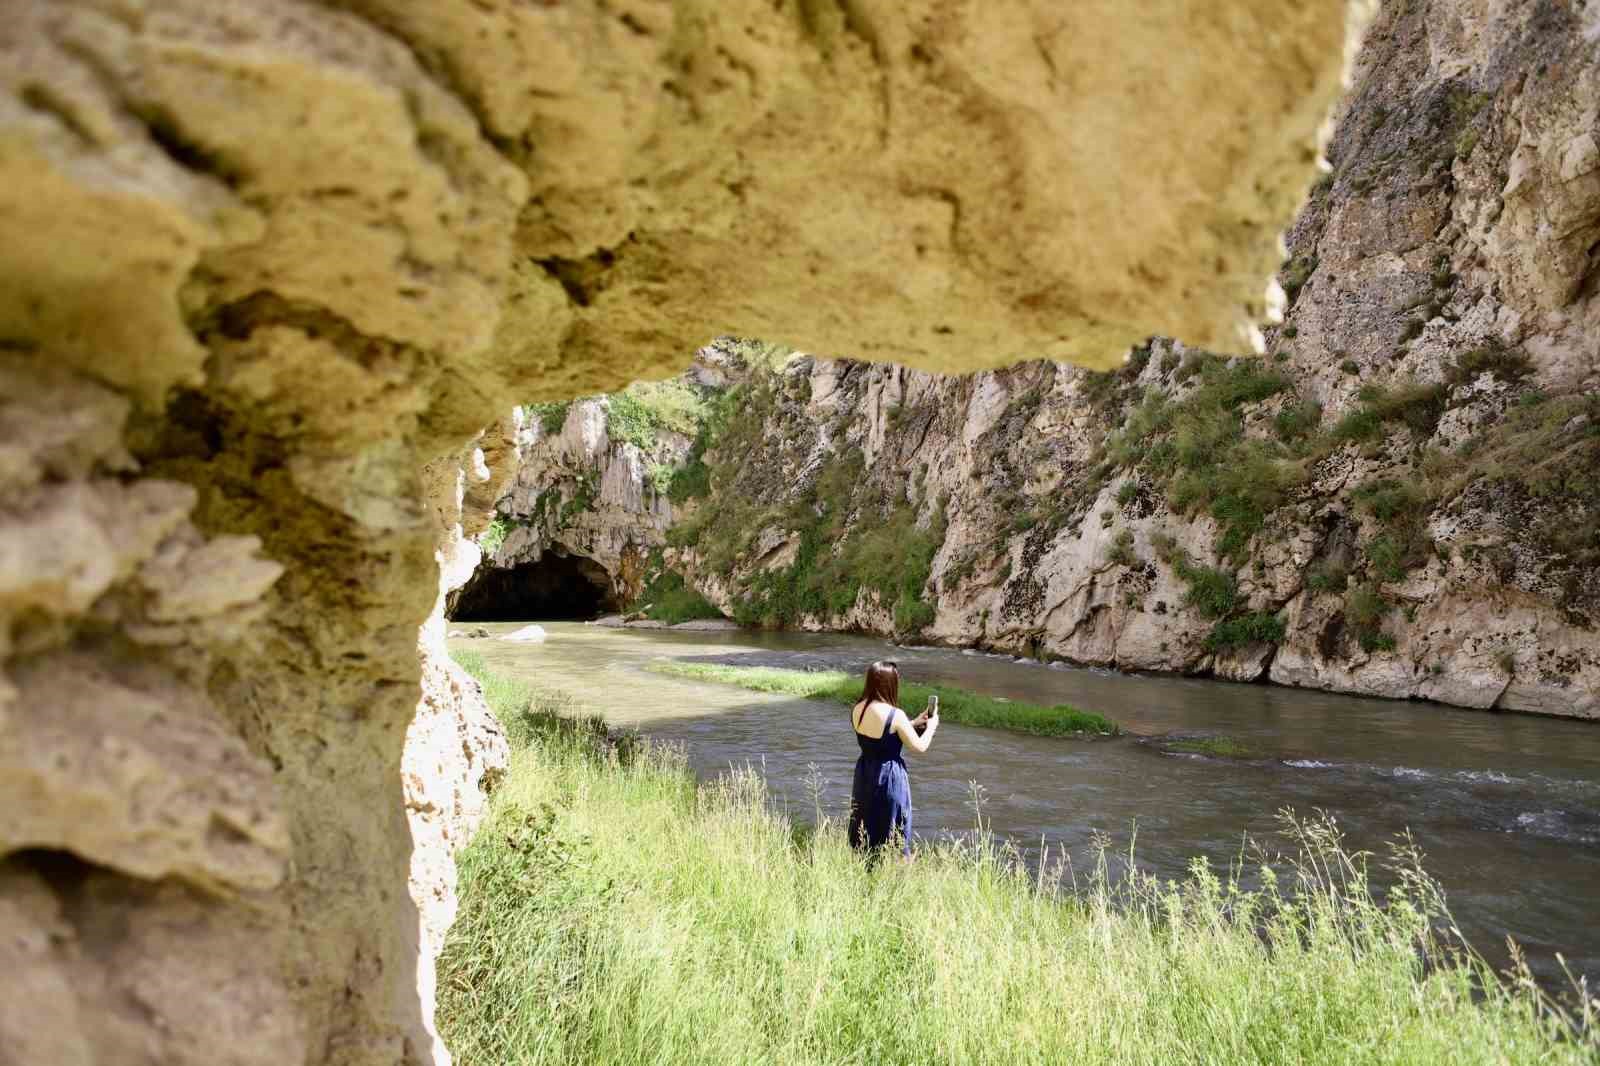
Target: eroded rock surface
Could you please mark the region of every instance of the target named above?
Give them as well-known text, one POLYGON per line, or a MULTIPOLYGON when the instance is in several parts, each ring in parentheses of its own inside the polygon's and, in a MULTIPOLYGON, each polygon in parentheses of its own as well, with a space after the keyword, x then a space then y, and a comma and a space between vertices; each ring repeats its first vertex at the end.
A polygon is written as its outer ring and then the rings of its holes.
MULTIPOLYGON (((554 5, 280 0, 13 0, 0 20, 0 768, 23 812, 3 837, 0 1063, 420 1063, 444 1058, 427 1024, 428 954, 449 914, 448 850, 470 827, 495 747, 448 753, 450 734, 480 730, 481 706, 420 627, 475 561, 460 511, 493 502, 493 434, 459 468, 460 449, 513 403, 596 392, 676 370, 699 342, 730 330, 948 370, 1046 354, 1104 366, 1156 329, 1215 347, 1248 348, 1265 317, 1278 233, 1312 179, 1320 128, 1344 67, 1350 4, 1169 0, 1158 13, 1106 2, 772 4, 652 0, 554 5)), ((1528 282, 1560 289, 1561 266, 1528 282)))

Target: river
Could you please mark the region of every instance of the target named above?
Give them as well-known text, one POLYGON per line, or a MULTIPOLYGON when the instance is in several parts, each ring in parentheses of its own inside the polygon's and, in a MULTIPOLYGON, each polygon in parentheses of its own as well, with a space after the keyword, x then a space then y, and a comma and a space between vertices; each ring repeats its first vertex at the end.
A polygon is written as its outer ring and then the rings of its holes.
MULTIPOLYGON (((749 632, 695 633, 606 628, 557 621, 543 645, 452 638, 451 646, 480 652, 493 670, 570 693, 617 725, 684 746, 693 771, 706 778, 747 762, 762 770, 774 795, 800 820, 811 819, 813 766, 823 776, 823 808, 842 817, 856 754, 845 707, 652 674, 645 665, 662 658, 857 671, 876 658, 895 658, 906 679, 950 683, 982 693, 1045 704, 1068 703, 1104 714, 1133 735, 1111 739, 1043 738, 943 723, 930 753, 909 756, 917 836, 967 832, 973 825, 970 781, 983 787, 983 816, 1029 856, 1065 849, 1079 867, 1093 857, 1092 835, 1106 833, 1124 850, 1136 826, 1136 862, 1165 877, 1180 877, 1192 856, 1203 855, 1222 868, 1239 857, 1243 837, 1273 838, 1279 808, 1331 813, 1354 847, 1383 854, 1386 841, 1409 829, 1466 937, 1494 962, 1503 962, 1507 934, 1523 946, 1542 982, 1564 988, 1555 952, 1575 971, 1600 979, 1600 725, 1258 685, 1058 667, 946 649, 898 649, 878 639, 831 634, 749 632), (1228 735, 1261 754, 1248 761, 1166 753, 1139 738, 1171 733, 1228 735)), ((522 623, 487 624, 495 636, 522 623)))

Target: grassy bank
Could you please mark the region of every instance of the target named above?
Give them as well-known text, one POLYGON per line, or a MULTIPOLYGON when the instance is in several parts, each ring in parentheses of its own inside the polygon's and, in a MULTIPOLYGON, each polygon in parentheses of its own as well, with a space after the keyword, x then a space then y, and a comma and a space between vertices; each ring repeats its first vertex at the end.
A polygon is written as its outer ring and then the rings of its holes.
MULTIPOLYGON (((1045 706, 990 697, 952 686, 903 682, 900 691, 900 704, 915 716, 926 704, 930 694, 939 694, 941 719, 965 725, 1001 728, 1030 734, 1056 736, 1081 733, 1114 734, 1117 726, 1102 716, 1065 705, 1045 706)), ((804 671, 763 667, 740 667, 732 665, 665 661, 651 664, 651 670, 669 675, 735 685, 752 690, 813 699, 832 700, 847 705, 854 705, 863 693, 861 676, 837 671, 804 671)))
POLYGON ((589 1063, 911 1063, 1581 1063, 1594 1061, 1598 1046, 1543 1011, 1529 986, 1505 986, 1470 959, 1446 953, 1427 933, 1437 893, 1405 855, 1403 890, 1386 910, 1373 904, 1359 863, 1320 822, 1293 829, 1297 871, 1254 894, 1198 865, 1182 884, 1138 880, 1112 888, 1104 868, 1032 877, 981 832, 973 844, 921 850, 915 863, 888 862, 871 874, 848 850, 836 823, 807 834, 773 813, 759 780, 746 773, 698 789, 678 756, 610 739, 602 731, 546 714, 561 698, 499 687, 495 706, 518 741, 510 774, 496 792, 490 819, 460 860, 461 910, 439 964, 439 1028, 462 1066, 589 1063))

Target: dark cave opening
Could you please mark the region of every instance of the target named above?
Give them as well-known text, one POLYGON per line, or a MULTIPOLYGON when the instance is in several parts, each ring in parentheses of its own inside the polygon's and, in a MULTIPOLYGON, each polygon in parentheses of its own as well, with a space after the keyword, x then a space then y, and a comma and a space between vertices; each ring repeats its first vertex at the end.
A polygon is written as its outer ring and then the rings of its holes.
POLYGON ((589 619, 621 608, 606 570, 592 559, 549 552, 536 561, 508 568, 481 566, 447 605, 447 617, 454 621, 523 621, 589 619))

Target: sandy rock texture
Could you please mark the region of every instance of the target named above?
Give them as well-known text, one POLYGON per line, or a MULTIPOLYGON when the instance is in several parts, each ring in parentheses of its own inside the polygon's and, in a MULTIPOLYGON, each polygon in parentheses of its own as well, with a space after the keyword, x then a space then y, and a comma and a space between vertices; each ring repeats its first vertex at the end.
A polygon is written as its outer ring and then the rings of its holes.
POLYGON ((486 733, 481 704, 440 653, 440 590, 466 578, 506 434, 475 435, 516 402, 589 394, 676 370, 705 338, 731 330, 947 370, 1046 354, 1104 366, 1152 330, 1237 350, 1255 343, 1283 228, 1306 189, 1363 3, 1171 0, 1134 12, 1121 3, 633 0, 547 4, 338 0, 10 0, 0 21, 0 785, 9 816, 0 835, 0 1062, 366 1064, 444 1061, 429 1025, 430 957, 450 910, 448 851, 468 833, 498 745, 453 751, 451 737, 486 733))

